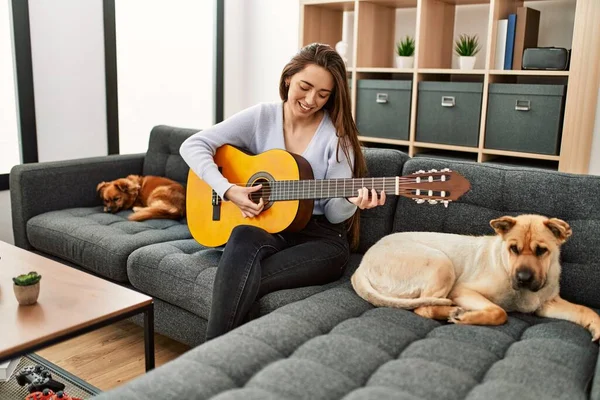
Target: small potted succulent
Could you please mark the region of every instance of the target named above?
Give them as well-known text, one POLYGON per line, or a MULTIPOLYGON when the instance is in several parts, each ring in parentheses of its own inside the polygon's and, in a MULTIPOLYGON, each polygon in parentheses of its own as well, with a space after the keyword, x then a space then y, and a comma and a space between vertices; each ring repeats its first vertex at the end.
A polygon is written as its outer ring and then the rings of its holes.
POLYGON ((414 60, 415 42, 413 38, 407 35, 405 38, 396 44, 396 68, 412 68, 414 64, 414 60))
POLYGON ((12 278, 14 283, 13 287, 16 298, 20 305, 31 305, 36 303, 39 295, 41 275, 34 271, 12 278))
POLYGON ((471 35, 461 34, 455 42, 455 52, 459 57, 459 61, 460 69, 470 70, 474 68, 475 63, 476 59, 476 55, 480 50, 479 41, 477 35, 471 35))

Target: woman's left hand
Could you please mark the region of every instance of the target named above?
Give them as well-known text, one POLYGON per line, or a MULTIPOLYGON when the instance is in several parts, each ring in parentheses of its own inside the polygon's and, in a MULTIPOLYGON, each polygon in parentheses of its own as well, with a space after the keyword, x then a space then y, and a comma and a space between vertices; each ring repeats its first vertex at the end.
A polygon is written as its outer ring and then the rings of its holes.
POLYGON ((371 189, 371 197, 369 200, 369 191, 366 187, 362 187, 364 188, 358 190, 358 196, 356 197, 348 198, 348 202, 349 201, 354 204, 361 209, 368 209, 376 207, 384 204, 386 199, 385 192, 381 191, 379 197, 375 189, 371 189))

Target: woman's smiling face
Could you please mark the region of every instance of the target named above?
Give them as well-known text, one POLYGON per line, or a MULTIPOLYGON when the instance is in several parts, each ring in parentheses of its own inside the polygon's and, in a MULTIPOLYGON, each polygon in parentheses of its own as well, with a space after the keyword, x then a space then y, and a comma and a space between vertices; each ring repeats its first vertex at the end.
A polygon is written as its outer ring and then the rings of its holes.
POLYGON ((334 87, 334 81, 333 77, 329 71, 322 67, 314 64, 309 64, 301 71, 292 76, 289 82, 288 95, 288 102, 291 110, 295 117, 301 118, 305 118, 315 114, 326 104, 332 94, 334 87))

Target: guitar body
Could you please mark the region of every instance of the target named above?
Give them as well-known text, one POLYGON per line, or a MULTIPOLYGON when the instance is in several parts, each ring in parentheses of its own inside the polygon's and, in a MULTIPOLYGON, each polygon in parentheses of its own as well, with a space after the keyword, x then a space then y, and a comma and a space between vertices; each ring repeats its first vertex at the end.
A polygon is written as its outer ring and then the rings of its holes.
POLYGON ((255 218, 244 218, 239 208, 231 201, 222 201, 207 183, 201 179, 191 170, 188 175, 186 208, 188 225, 193 237, 201 244, 210 247, 221 246, 227 242, 233 229, 239 225, 257 226, 271 233, 278 233, 286 230, 293 231, 301 230, 308 222, 312 214, 314 200, 269 201, 269 181, 313 179, 313 174, 309 163, 303 158, 283 150, 273 149, 257 155, 251 155, 233 146, 225 145, 217 150, 214 160, 223 175, 229 182, 244 186, 255 186, 262 183, 264 188, 256 192, 256 203, 262 195, 266 208, 255 218))

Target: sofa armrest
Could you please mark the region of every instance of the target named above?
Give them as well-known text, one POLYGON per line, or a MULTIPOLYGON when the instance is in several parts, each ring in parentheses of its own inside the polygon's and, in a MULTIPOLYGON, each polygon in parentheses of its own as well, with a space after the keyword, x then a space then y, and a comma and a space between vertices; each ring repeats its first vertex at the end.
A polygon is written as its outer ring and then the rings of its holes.
POLYGON ((13 230, 15 245, 28 250, 32 248, 27 239, 26 226, 29 219, 37 215, 50 211, 78 207, 89 207, 102 204, 96 192, 96 187, 98 183, 124 177, 130 174, 142 174, 145 154, 134 154, 132 155, 114 155, 62 161, 25 164, 14 166, 10 173, 10 189, 13 230))

